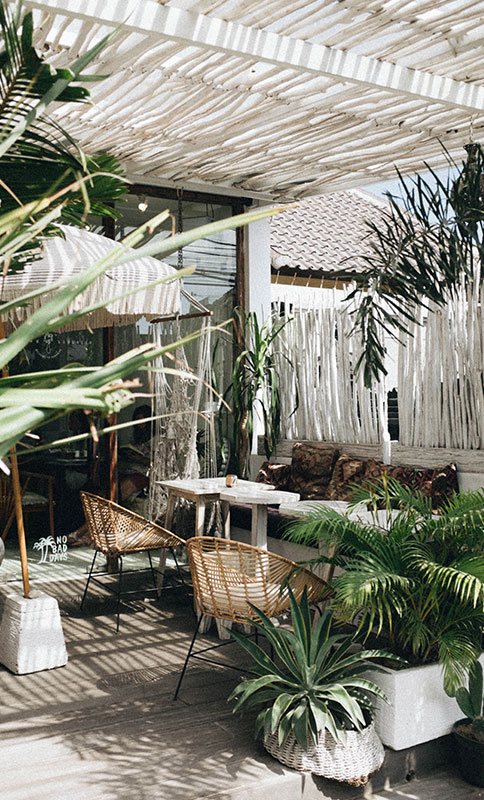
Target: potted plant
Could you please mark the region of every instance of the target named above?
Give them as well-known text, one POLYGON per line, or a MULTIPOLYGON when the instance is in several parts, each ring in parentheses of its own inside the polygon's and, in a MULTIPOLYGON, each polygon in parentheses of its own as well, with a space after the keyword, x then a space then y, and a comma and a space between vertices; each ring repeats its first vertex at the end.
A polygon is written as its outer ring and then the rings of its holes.
POLYGON ((228 469, 236 472, 239 477, 244 478, 248 477, 252 436, 253 438, 256 415, 259 414, 264 426, 263 440, 266 457, 270 457, 280 438, 280 425, 281 403, 280 397, 278 363, 282 358, 292 364, 287 357, 276 349, 278 336, 290 320, 281 321, 275 317, 268 318, 261 326, 255 312, 245 312, 237 307, 234 311, 234 340, 236 355, 230 383, 223 394, 224 402, 220 406, 218 423, 220 443, 228 442, 229 453, 222 453, 223 458, 228 457, 228 469), (232 413, 227 415, 228 403, 232 406, 232 413))
POLYGON ((466 717, 454 723, 453 734, 459 765, 463 778, 470 783, 484 788, 484 708, 483 685, 483 672, 481 663, 476 660, 471 665, 468 672, 468 688, 462 686, 457 689, 455 696, 459 708, 466 717))
POLYGON ((265 749, 283 763, 300 771, 309 771, 325 777, 358 785, 366 783, 370 774, 380 768, 384 758, 383 748, 374 728, 371 698, 386 699, 380 687, 363 675, 370 668, 383 671, 383 667, 373 665, 375 660, 392 657, 389 652, 378 650, 365 650, 358 647, 359 635, 334 631, 332 614, 326 610, 313 628, 306 590, 298 606, 289 587, 293 630, 276 625, 261 611, 253 607, 260 619, 252 624, 268 639, 275 656, 270 658, 263 648, 236 631, 231 634, 251 656, 256 677, 242 680, 228 698, 237 700, 234 711, 243 708, 255 708, 259 711, 256 721, 256 736, 262 734, 265 749))
POLYGON ((355 502, 364 503, 375 514, 372 523, 361 522, 345 514, 321 507, 291 525, 286 532, 287 539, 308 545, 336 548, 333 560, 320 555, 322 561, 333 561, 340 572, 333 580, 334 597, 333 608, 339 617, 347 621, 355 620, 360 632, 408 661, 411 668, 382 676, 382 687, 390 698, 390 706, 378 706, 377 729, 384 742, 395 749, 402 749, 449 733, 456 718, 455 705, 442 689, 442 669, 446 689, 452 693, 462 684, 469 666, 482 653, 482 632, 484 625, 484 495, 482 491, 456 494, 441 507, 438 514, 433 513, 430 499, 390 479, 355 492, 355 502), (381 513, 386 520, 382 526, 381 513))

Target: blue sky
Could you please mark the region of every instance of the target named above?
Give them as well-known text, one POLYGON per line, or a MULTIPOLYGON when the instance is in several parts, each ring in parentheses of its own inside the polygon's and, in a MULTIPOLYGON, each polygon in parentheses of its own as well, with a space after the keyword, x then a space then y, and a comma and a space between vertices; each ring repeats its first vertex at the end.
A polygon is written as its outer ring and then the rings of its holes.
MULTIPOLYGON (((361 187, 365 190, 379 197, 385 198, 385 192, 389 192, 394 195, 399 196, 400 194, 400 185, 398 179, 396 179, 361 187)), ((445 180, 449 171, 446 167, 445 169, 437 170, 437 174, 441 180, 445 180)), ((429 183, 431 183, 430 174, 423 171, 419 174, 426 175, 430 178, 429 183)), ((409 178, 413 177, 417 173, 413 173, 409 178)), ((457 170, 455 170, 456 174, 457 170)))

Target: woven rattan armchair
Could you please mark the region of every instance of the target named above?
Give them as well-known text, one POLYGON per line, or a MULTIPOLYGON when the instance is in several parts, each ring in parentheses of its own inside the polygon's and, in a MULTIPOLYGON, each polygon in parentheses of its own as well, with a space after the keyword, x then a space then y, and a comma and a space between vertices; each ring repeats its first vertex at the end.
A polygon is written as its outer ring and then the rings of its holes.
MULTIPOLYGON (((154 549, 171 549, 179 574, 181 576, 174 548, 185 545, 185 541, 171 532, 131 511, 109 500, 81 490, 80 494, 91 544, 95 551, 80 607, 83 608, 89 585, 93 581, 114 592, 117 598, 116 621, 116 630, 119 630, 120 603, 122 592, 123 564, 122 559, 123 555, 147 551, 154 588, 150 591, 155 591, 158 598, 158 588, 150 551, 154 549), (97 553, 102 553, 109 559, 118 559, 119 563, 117 590, 113 590, 109 585, 98 580, 93 574, 97 553)), ((130 569, 130 574, 136 571, 130 569)))
POLYGON ((306 587, 309 601, 313 603, 326 598, 331 594, 328 584, 312 572, 279 555, 257 547, 232 540, 210 537, 194 537, 186 542, 193 585, 195 607, 199 618, 179 680, 175 694, 177 698, 190 657, 199 657, 205 650, 193 651, 200 624, 205 615, 232 623, 244 623, 259 618, 249 604, 254 605, 270 617, 276 617, 288 610, 290 606, 288 584, 298 602, 306 587))

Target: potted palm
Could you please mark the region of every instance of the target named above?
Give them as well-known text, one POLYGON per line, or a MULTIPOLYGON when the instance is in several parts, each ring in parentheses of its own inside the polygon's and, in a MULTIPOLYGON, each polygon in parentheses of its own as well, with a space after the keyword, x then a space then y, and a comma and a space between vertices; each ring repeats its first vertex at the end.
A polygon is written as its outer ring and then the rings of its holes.
POLYGON ((382 676, 382 686, 391 699, 390 706, 378 706, 377 729, 384 742, 395 749, 402 749, 449 733, 456 718, 455 705, 442 689, 442 669, 446 691, 452 693, 462 684, 469 666, 482 653, 482 632, 484 625, 484 492, 456 493, 435 515, 430 500, 391 479, 355 492, 355 503, 365 503, 374 513, 373 522, 366 524, 330 509, 319 508, 289 527, 285 534, 290 540, 310 545, 330 545, 335 548, 334 562, 341 571, 333 581, 334 597, 333 606, 339 617, 347 621, 355 620, 360 631, 409 662, 409 668, 382 676), (387 523, 381 524, 382 510, 387 523))
POLYGON ((255 677, 241 681, 228 698, 237 700, 234 710, 253 707, 259 711, 256 721, 256 736, 262 734, 265 749, 281 762, 300 771, 309 771, 325 777, 358 785, 365 785, 370 774, 380 768, 384 758, 383 747, 374 729, 372 698, 387 699, 378 685, 364 676, 368 669, 383 671, 383 667, 374 665, 374 661, 393 657, 387 651, 360 649, 358 634, 335 632, 332 614, 326 610, 313 628, 306 591, 298 605, 289 589, 293 630, 276 625, 261 611, 253 607, 260 620, 252 623, 266 637, 273 649, 274 657, 269 657, 262 647, 235 631, 231 634, 253 658, 255 677))
POLYGON ((459 765, 463 778, 470 783, 484 788, 484 714, 483 675, 482 664, 478 661, 474 661, 471 665, 468 672, 468 687, 462 686, 457 689, 455 696, 459 708, 465 717, 455 722, 453 728, 453 734, 459 765))

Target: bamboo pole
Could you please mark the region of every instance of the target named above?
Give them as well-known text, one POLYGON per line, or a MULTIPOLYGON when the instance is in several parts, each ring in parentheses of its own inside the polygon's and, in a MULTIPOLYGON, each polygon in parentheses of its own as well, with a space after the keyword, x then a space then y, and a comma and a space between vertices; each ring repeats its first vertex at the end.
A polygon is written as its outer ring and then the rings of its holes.
MULTIPOLYGON (((10 450, 11 462, 11 475, 16 519, 20 554, 21 567, 24 597, 29 597, 30 591, 30 586, 25 531, 22 504, 22 495, 21 491, 16 450, 15 446, 10 450)), ((0 318, 0 338, 4 340, 5 334, 3 321, 0 318)), ((4 366, 2 372, 3 377, 8 377, 8 367, 4 366)))
POLYGON ((30 591, 30 585, 28 569, 28 564, 26 542, 20 484, 16 451, 15 446, 10 450, 11 458, 11 473, 18 535, 24 597, 29 597, 30 591))

